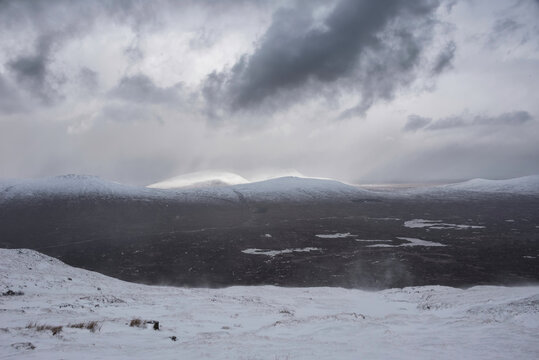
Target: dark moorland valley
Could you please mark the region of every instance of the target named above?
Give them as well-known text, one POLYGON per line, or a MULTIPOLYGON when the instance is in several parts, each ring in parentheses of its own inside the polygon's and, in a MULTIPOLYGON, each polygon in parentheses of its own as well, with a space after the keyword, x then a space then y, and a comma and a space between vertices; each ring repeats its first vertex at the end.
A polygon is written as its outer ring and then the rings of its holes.
POLYGON ((112 194, 65 194, 5 199, 0 208, 0 246, 7 248, 30 248, 60 259, 68 264, 130 281, 151 284, 204 287, 219 287, 236 285, 325 286, 376 289, 434 284, 461 287, 483 284, 505 285, 535 283, 539 280, 539 196, 530 195, 463 192, 452 194, 401 194, 389 192, 359 192, 354 195, 296 201, 247 198, 238 193, 238 200, 220 199, 189 201, 178 198, 172 190, 169 197, 128 197, 112 194), (436 246, 410 246, 410 238, 436 243, 436 246), (405 223, 415 219, 435 221, 418 227, 405 223))

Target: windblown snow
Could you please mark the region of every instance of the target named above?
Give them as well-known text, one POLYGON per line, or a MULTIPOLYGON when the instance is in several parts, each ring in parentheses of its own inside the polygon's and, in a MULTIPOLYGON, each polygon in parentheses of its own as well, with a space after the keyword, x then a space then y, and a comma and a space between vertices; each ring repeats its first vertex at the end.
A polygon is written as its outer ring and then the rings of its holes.
POLYGON ((149 188, 165 189, 169 189, 189 187, 196 187, 215 186, 244 184, 249 182, 248 180, 237 174, 219 171, 201 171, 199 172, 195 172, 174 177, 163 181, 148 185, 149 188))
POLYGON ((71 267, 35 251, 0 249, 0 341, 1 358, 20 359, 126 359, 141 358, 164 359, 423 359, 536 359, 539 352, 539 286, 511 287, 478 286, 466 290, 437 286, 415 287, 374 292, 336 288, 282 288, 270 286, 234 287, 223 289, 191 289, 138 285, 124 282, 95 273, 71 267), (93 321, 97 322, 93 332, 83 327, 93 321), (160 330, 152 330, 158 320, 160 330))

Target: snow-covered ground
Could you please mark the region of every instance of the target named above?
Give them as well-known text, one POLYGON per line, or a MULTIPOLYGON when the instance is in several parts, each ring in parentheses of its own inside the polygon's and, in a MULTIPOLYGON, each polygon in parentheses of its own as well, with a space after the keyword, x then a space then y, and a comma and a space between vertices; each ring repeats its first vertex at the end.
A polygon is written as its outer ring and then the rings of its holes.
POLYGON ((13 359, 265 359, 537 359, 539 355, 539 286, 521 287, 475 287, 465 290, 435 286, 393 289, 376 292, 330 288, 233 287, 224 289, 193 289, 149 286, 127 283, 95 273, 71 267, 34 251, 0 249, 0 292, 6 294, 0 297, 0 358, 13 359), (152 324, 130 327, 132 319, 159 321, 160 329, 155 331, 152 324), (87 323, 97 321, 97 331, 68 327, 69 324, 87 323), (38 330, 34 325, 63 326, 55 336, 50 329, 38 330), (24 295, 6 295, 11 290, 14 294, 21 291, 24 295))

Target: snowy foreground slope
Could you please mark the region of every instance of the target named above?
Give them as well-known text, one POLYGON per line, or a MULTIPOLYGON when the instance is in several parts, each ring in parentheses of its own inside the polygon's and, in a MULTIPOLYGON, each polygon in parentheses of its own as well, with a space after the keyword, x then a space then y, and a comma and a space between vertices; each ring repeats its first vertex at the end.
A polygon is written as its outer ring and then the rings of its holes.
POLYGON ((0 250, 0 311, 0 358, 43 359, 124 359, 144 358, 167 359, 470 359, 536 359, 539 355, 539 287, 476 287, 466 290, 436 286, 394 289, 377 292, 331 288, 235 287, 224 289, 194 289, 148 286, 127 283, 95 273, 67 266, 59 261, 31 250, 0 250), (152 325, 130 328, 129 323, 135 318, 159 321, 160 330, 153 330, 152 325), (68 327, 69 324, 87 323, 97 321, 97 331, 68 327), (39 330, 39 325, 63 328, 55 334, 47 328, 39 330))

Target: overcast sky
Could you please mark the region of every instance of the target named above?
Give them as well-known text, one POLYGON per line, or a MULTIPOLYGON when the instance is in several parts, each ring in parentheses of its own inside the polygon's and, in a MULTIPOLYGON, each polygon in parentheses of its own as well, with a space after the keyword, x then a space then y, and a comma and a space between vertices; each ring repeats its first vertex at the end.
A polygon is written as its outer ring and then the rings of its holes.
POLYGON ((50 1, 0 0, 0 177, 39 177, 71 173, 91 174, 126 183, 144 185, 187 172, 214 169, 233 171, 248 178, 293 169, 309 176, 330 177, 352 182, 428 181, 479 177, 504 178, 539 174, 539 0, 383 1, 338 0, 258 1, 235 0, 207 1, 50 1))

